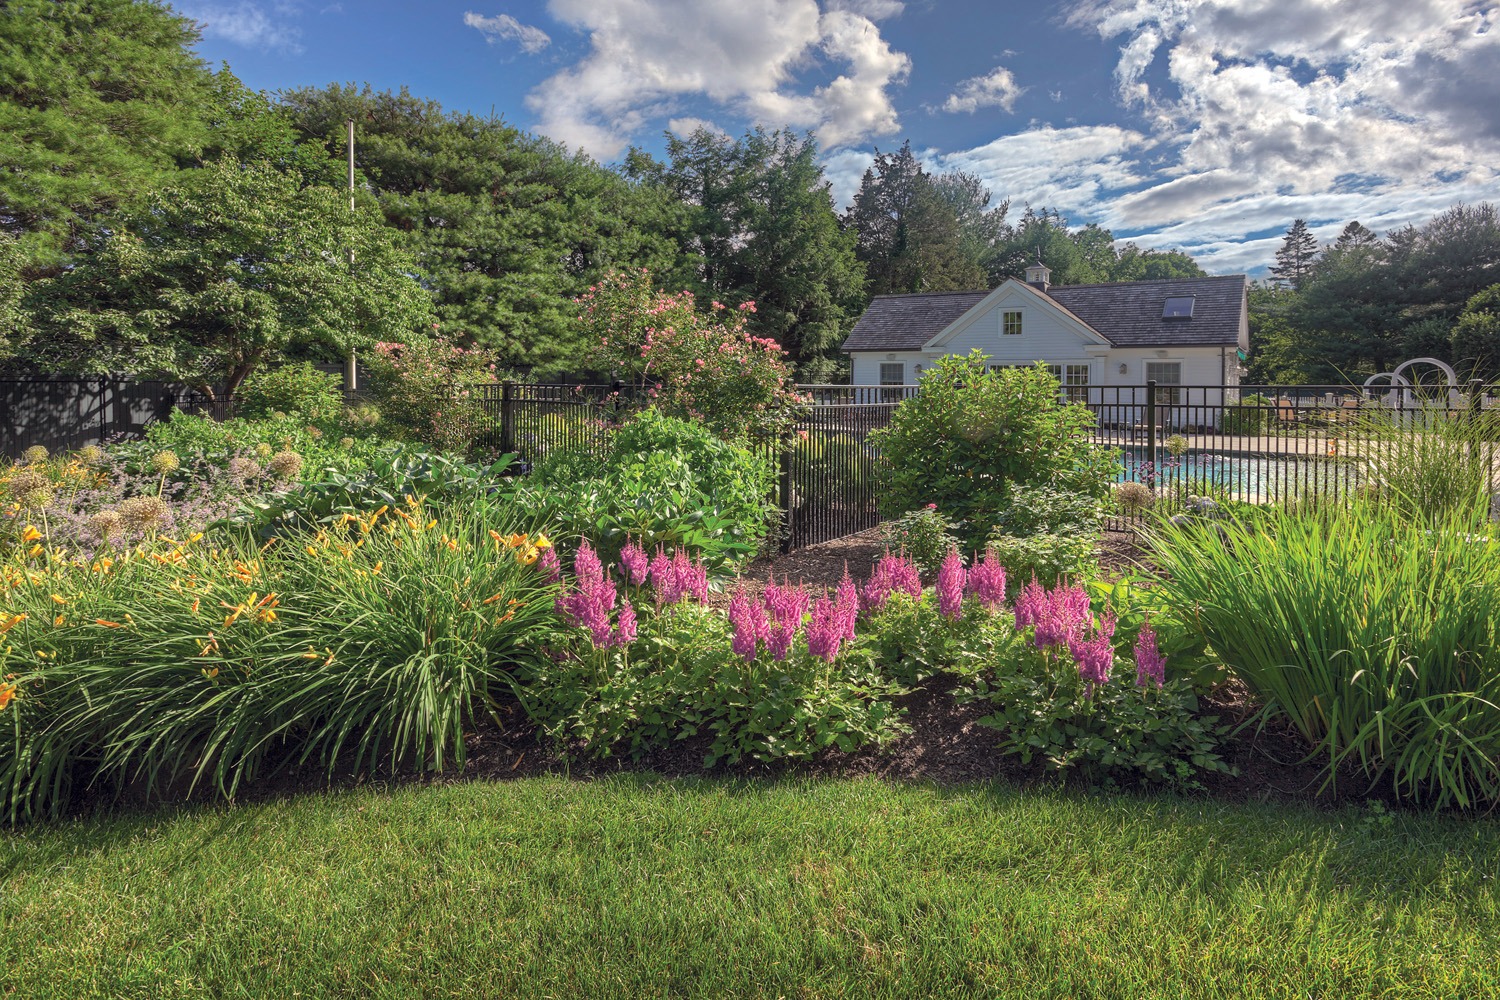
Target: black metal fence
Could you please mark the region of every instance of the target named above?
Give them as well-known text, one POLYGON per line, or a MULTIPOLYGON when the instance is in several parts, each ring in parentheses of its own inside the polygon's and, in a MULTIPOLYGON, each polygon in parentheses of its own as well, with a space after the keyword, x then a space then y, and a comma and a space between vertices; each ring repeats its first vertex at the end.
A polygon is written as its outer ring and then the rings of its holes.
POLYGON ((147 425, 167 418, 174 409, 208 413, 220 420, 227 414, 223 403, 216 403, 189 387, 165 381, 99 377, 32 377, 0 378, 0 454, 15 459, 35 444, 56 452, 141 434, 147 425))
MULTIPOLYGON (((1456 443, 1483 469, 1492 491, 1500 491, 1500 405, 1475 382, 1460 389, 1411 387, 1166 385, 1152 382, 1145 385, 1068 387, 1067 394, 1093 412, 1092 440, 1120 453, 1119 481, 1139 483, 1147 490, 1123 490, 1111 514, 1111 526, 1130 529, 1148 507, 1186 502, 1195 496, 1260 503, 1284 502, 1308 494, 1347 496, 1363 484, 1389 478, 1456 443), (1478 421, 1480 434, 1447 433, 1478 421)), ((917 394, 917 386, 817 386, 798 387, 811 401, 786 440, 760 444, 779 469, 775 499, 784 513, 784 548, 793 550, 879 525, 879 453, 869 434, 888 425, 899 403, 917 394)), ((131 435, 179 408, 225 418, 229 406, 172 383, 118 379, 0 379, 0 400, 5 454, 15 457, 31 443, 57 451, 131 435)), ((523 467, 558 449, 604 450, 611 428, 650 397, 625 385, 503 384, 477 388, 481 443, 521 456, 523 467)))
POLYGON ((780 500, 784 518, 783 550, 787 551, 838 538, 879 525, 879 451, 869 439, 870 432, 887 426, 900 402, 893 400, 885 402, 816 402, 796 424, 780 456, 780 500))
POLYGON ((1120 450, 1121 481, 1138 482, 1152 489, 1114 511, 1115 527, 1130 527, 1148 504, 1164 500, 1180 504, 1195 496, 1254 503, 1281 503, 1307 496, 1347 497, 1363 485, 1391 481, 1420 462, 1436 462, 1466 454, 1471 475, 1487 475, 1490 490, 1500 489, 1496 438, 1500 436, 1500 409, 1477 382, 1461 387, 1355 387, 1347 385, 1298 385, 1181 386, 1152 383, 1136 387, 1090 387, 1082 399, 1095 414, 1095 442, 1120 450), (1471 432, 1465 424, 1479 422, 1471 432))

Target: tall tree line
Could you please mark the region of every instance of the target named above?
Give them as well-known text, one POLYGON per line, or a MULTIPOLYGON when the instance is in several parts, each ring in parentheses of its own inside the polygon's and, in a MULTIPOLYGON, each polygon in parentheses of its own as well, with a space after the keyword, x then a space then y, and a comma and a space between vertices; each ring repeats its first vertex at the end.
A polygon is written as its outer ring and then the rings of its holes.
POLYGON ((1296 220, 1288 230, 1271 269, 1272 282, 1252 292, 1252 381, 1331 383, 1365 378, 1416 357, 1435 357, 1453 365, 1461 375, 1491 381, 1500 377, 1500 308, 1500 218, 1493 204, 1449 208, 1421 226, 1409 225, 1380 236, 1357 221, 1348 223, 1334 242, 1320 249, 1304 220, 1296 220))
POLYGON ((753 129, 737 139, 707 130, 668 136, 662 159, 633 149, 619 168, 608 168, 494 118, 451 112, 419 96, 337 85, 267 95, 248 90, 227 69, 211 70, 192 51, 198 30, 168 6, 149 0, 14 0, 0 5, 0 312, 0 363, 80 372, 149 371, 232 388, 257 365, 286 355, 331 359, 375 341, 438 333, 495 350, 506 365, 546 373, 579 370, 582 348, 573 299, 613 268, 648 268, 661 286, 732 304, 755 299, 752 332, 783 344, 804 380, 838 378, 839 346, 873 294, 992 287, 1041 259, 1061 284, 1202 274, 1184 254, 1140 250, 1095 225, 1074 229, 1056 212, 1026 208, 1019 219, 972 174, 928 171, 909 148, 877 155, 849 209, 838 210, 811 134, 753 129), (352 213, 344 189, 345 120, 357 122, 357 195, 352 213))

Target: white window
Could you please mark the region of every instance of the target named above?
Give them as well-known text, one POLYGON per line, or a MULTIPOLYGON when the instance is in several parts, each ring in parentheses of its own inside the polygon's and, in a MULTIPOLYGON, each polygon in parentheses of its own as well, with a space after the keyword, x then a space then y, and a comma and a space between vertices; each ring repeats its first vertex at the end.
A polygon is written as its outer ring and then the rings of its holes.
POLYGON ((1088 399, 1089 373, 1089 366, 1085 364, 1048 365, 1049 369, 1062 385, 1064 398, 1072 402, 1086 403, 1088 399))
MULTIPOLYGON (((1072 363, 1070 364, 1046 364, 1048 369, 1058 380, 1062 388, 1064 398, 1070 401, 1086 403, 1089 383, 1089 365, 1085 363, 1072 363)), ((1013 368, 1033 368, 1035 363, 1030 364, 990 364, 990 370, 997 371, 1013 368)))
POLYGON ((880 385, 893 385, 897 386, 905 384, 904 377, 904 363, 882 363, 879 368, 880 378, 880 385))
POLYGON ((1007 335, 1022 335, 1022 312, 1018 310, 1002 312, 1002 334, 1007 335))
POLYGON ((1147 382, 1154 380, 1157 384, 1157 404, 1178 405, 1181 400, 1181 361, 1149 361, 1144 364, 1147 382))

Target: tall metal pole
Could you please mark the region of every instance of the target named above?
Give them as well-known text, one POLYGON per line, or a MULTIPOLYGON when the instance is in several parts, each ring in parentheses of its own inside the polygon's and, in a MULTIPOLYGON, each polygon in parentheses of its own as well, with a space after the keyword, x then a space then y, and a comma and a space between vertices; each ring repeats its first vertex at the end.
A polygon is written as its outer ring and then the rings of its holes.
MULTIPOLYGON (((348 186, 351 217, 355 212, 355 123, 352 118, 347 121, 348 186)), ((344 380, 346 397, 358 390, 357 358, 355 350, 351 345, 346 357, 344 380)), ((355 251, 351 244, 349 251, 349 262, 352 274, 355 261, 355 251)))

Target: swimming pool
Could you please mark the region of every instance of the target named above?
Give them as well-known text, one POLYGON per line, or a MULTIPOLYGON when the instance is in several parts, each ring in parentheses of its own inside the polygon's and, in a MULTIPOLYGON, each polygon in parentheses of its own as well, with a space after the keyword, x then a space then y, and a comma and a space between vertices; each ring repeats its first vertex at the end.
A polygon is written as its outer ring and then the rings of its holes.
POLYGON ((1225 492, 1237 499, 1256 501, 1274 500, 1311 491, 1342 492, 1357 484, 1360 478, 1358 463, 1332 458, 1218 452, 1190 450, 1175 458, 1163 448, 1158 450, 1158 462, 1153 470, 1143 449, 1125 449, 1122 454, 1123 466, 1116 481, 1144 482, 1173 487, 1185 487, 1194 492, 1225 492))

